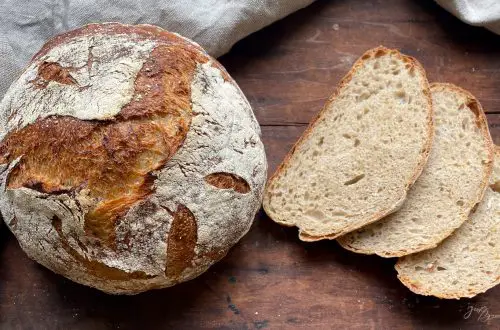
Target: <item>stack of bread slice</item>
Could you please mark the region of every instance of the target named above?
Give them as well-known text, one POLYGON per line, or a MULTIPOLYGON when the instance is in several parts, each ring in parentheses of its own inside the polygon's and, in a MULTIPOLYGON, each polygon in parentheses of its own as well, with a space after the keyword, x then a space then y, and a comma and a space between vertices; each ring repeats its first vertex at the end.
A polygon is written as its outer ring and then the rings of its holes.
POLYGON ((500 219, 500 161, 500 151, 495 152, 485 115, 479 102, 468 92, 454 85, 441 83, 428 84, 424 69, 417 61, 394 50, 379 47, 365 53, 341 82, 336 91, 290 152, 268 183, 264 197, 264 209, 273 220, 283 225, 299 227, 299 237, 305 241, 336 239, 345 248, 355 252, 390 257, 401 257, 396 266, 399 279, 414 292, 444 298, 471 297, 496 285, 500 279, 500 219))

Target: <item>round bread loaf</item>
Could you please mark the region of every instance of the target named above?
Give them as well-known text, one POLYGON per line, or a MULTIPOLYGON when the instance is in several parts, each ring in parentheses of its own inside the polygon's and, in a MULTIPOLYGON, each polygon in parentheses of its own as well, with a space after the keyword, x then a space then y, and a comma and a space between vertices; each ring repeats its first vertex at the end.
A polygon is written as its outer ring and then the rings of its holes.
POLYGON ((0 105, 0 207, 3 218, 25 252, 42 265, 77 282, 114 294, 135 294, 149 289, 167 287, 196 277, 225 255, 228 251, 249 229, 260 204, 267 173, 265 154, 260 138, 260 128, 244 95, 225 70, 198 45, 180 36, 149 25, 134 26, 109 23, 89 25, 56 37, 48 42, 34 57, 20 77, 10 88, 0 105))

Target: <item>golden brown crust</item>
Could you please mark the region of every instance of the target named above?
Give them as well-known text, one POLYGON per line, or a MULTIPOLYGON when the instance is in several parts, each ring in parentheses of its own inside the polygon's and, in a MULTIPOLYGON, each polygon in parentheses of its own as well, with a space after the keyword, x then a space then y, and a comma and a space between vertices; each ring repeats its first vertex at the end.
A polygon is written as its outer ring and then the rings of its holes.
POLYGON ((75 80, 70 74, 70 69, 62 67, 59 63, 49 62, 43 62, 38 68, 38 73, 37 78, 32 82, 39 88, 45 88, 50 81, 55 81, 61 84, 70 85, 74 85, 78 83, 75 80))
MULTIPOLYGON (((421 154, 420 160, 413 174, 406 184, 406 191, 399 201, 394 206, 387 209, 372 216, 364 225, 369 224, 381 219, 396 210, 397 208, 406 197, 407 192, 421 174, 429 156, 434 134, 433 111, 432 102, 425 70, 422 66, 415 58, 401 54, 399 51, 380 46, 366 52, 356 61, 351 69, 347 74, 340 82, 333 94, 329 98, 320 112, 312 120, 304 132, 286 156, 275 172, 267 182, 264 197, 263 208, 272 220, 284 226, 293 227, 294 225, 288 224, 278 219, 273 219, 272 213, 267 206, 268 192, 269 187, 276 178, 286 167, 295 150, 309 135, 326 111, 328 105, 336 99, 344 87, 351 80, 354 73, 363 66, 364 61, 373 57, 379 57, 386 54, 391 54, 406 62, 410 69, 419 71, 424 79, 424 86, 421 87, 426 97, 429 108, 428 123, 427 127, 428 131, 427 139, 421 154)), ((299 238, 304 241, 311 242, 326 239, 334 239, 347 232, 357 229, 359 227, 351 227, 344 230, 343 233, 334 233, 330 235, 314 236, 303 232, 299 232, 299 238)))
MULTIPOLYGON (((0 162, 9 162, 21 156, 20 162, 10 175, 8 181, 8 188, 25 187, 48 193, 88 191, 88 195, 95 204, 85 216, 85 229, 87 234, 99 239, 105 245, 111 247, 115 245, 115 223, 133 204, 151 194, 153 181, 151 172, 162 167, 180 147, 186 136, 191 120, 191 84, 197 64, 206 62, 210 59, 198 49, 180 37, 163 31, 155 39, 153 27, 139 27, 106 24, 87 26, 58 37, 48 43, 36 57, 41 55, 52 47, 77 35, 85 35, 88 31, 104 33, 110 31, 129 33, 136 30, 138 36, 152 38, 166 43, 157 45, 135 78, 133 100, 123 107, 118 115, 111 121, 85 121, 71 117, 53 116, 38 120, 18 131, 9 133, 0 144, 0 162)), ((42 63, 36 80, 38 88, 44 88, 50 79, 62 83, 69 83, 71 77, 68 73, 69 68, 63 68, 57 63, 42 63)))
POLYGON ((11 91, 15 95, 20 94, 24 100, 5 101, 7 126, 0 144, 0 163, 4 163, 4 193, 0 201, 9 216, 7 222, 28 255, 47 267, 75 281, 111 293, 137 293, 153 288, 165 287, 196 277, 221 258, 248 230, 259 206, 266 175, 265 154, 258 135, 258 127, 247 100, 225 70, 199 47, 188 40, 152 26, 128 26, 114 23, 88 26, 53 38, 34 58, 11 91), (234 177, 222 177, 214 183, 232 191, 220 191, 199 178, 211 173, 213 168, 226 172, 235 172, 234 177), (24 215, 15 219, 7 211, 13 214, 18 211, 24 215), (244 140, 252 142, 242 148, 239 143, 244 140), (240 217, 230 210, 241 208, 240 217), (241 195, 252 185, 251 193, 241 195), (198 117, 191 127, 192 116, 198 117), (204 235, 198 237, 198 226, 204 235))

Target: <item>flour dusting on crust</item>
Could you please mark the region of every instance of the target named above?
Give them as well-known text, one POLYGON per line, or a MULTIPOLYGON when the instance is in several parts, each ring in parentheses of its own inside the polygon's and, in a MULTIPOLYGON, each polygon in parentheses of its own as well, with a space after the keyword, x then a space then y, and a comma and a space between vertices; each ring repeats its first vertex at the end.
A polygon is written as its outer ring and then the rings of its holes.
POLYGON ((130 102, 134 93, 134 79, 156 44, 156 42, 149 40, 133 40, 131 36, 123 35, 98 35, 76 37, 68 42, 56 46, 31 64, 7 92, 0 106, 0 125, 6 131, 0 132, 0 140, 8 132, 14 129, 18 130, 33 122, 37 119, 47 117, 51 115, 70 116, 84 120, 100 120, 111 119, 119 113, 123 106, 130 102), (58 63, 68 72, 75 83, 71 85, 61 84, 55 81, 50 81, 42 90, 36 83, 38 76, 38 69, 42 63, 58 63))
MULTIPOLYGON (((86 235, 84 218, 90 204, 85 189, 69 193, 49 194, 22 187, 17 189, 7 188, 7 178, 17 162, 0 165, 0 206, 4 220, 15 235, 24 251, 33 259, 52 270, 80 283, 114 294, 131 294, 172 285, 196 277, 221 258, 248 231, 259 208, 267 175, 267 164, 259 127, 248 102, 237 85, 210 61, 198 64, 191 85, 192 122, 183 145, 161 170, 155 171, 154 193, 136 204, 117 222, 115 231, 117 245, 113 248, 99 245, 95 238, 86 235), (173 213, 181 205, 187 208, 195 218, 197 239, 193 260, 175 279, 166 275, 169 231, 172 227, 173 213), (142 274, 125 279, 108 279, 94 275, 69 251, 74 251, 88 260, 127 274, 142 274), (230 189, 219 188, 206 182, 204 178, 215 173, 226 173, 246 182, 250 191, 243 193, 230 189), (60 221, 60 229, 54 225, 55 219, 60 221)), ((67 115, 82 119, 108 119, 118 114, 120 110, 132 97, 135 77, 154 48, 155 41, 133 41, 127 36, 96 36, 78 37, 36 59, 36 63, 55 60, 64 67, 78 68, 70 73, 76 85, 64 85, 51 81, 46 88, 51 88, 51 93, 39 93, 30 83, 36 73, 35 64, 30 65, 25 74, 13 86, 0 106, 0 119, 6 128, 1 137, 11 130, 22 128, 38 119, 52 115, 67 115), (88 68, 88 54, 92 52, 92 75, 88 68), (114 59, 103 59, 119 49, 114 59), (113 52, 106 47, 115 47, 113 52)))

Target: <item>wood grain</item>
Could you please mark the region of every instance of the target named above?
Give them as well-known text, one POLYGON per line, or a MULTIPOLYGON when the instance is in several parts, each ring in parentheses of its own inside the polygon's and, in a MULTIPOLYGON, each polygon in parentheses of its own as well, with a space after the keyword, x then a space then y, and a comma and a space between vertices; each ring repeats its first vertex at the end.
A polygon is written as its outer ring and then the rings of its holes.
MULTIPOLYGON (((277 226, 261 211, 248 235, 218 264, 197 279, 171 288, 128 297, 110 296, 73 283, 52 273, 28 259, 5 227, 0 228, 0 329, 183 329, 209 328, 216 329, 310 328, 315 329, 431 329, 435 328, 464 329, 500 328, 500 319, 478 319, 479 313, 474 311, 468 319, 464 317, 470 306, 487 309, 490 315, 500 315, 500 287, 470 300, 448 301, 414 295, 397 281, 393 267, 395 260, 353 254, 340 248, 336 242, 303 243, 298 240, 296 229, 277 226)), ((245 39, 221 60, 246 94, 261 124, 271 174, 320 108, 356 58, 366 50, 380 44, 397 48, 417 58, 426 67, 430 81, 452 82, 460 85, 475 94, 489 113, 490 129, 496 143, 500 143, 500 37, 482 29, 465 25, 436 5, 432 0, 418 1, 405 0, 369 1, 319 0, 311 6, 245 39)))

